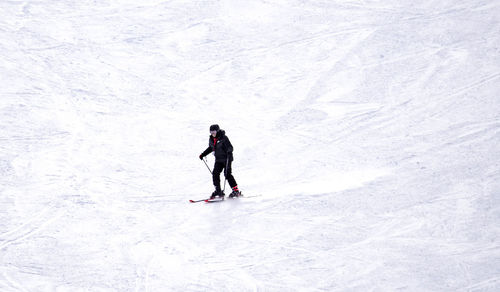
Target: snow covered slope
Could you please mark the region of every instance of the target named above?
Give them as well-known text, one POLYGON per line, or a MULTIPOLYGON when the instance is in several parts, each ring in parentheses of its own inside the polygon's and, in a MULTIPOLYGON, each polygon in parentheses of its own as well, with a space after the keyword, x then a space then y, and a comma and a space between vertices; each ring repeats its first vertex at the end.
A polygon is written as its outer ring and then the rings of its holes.
POLYGON ((492 0, 436 1, 339 1, 251 1, 235 0, 177 1, 151 0, 89 1, 0 1, 0 291, 499 291, 500 279, 500 2, 492 0), (244 194, 263 196, 215 204, 190 204, 187 200, 204 198, 212 192, 211 177, 198 156, 207 146, 209 125, 217 122, 225 129, 235 148, 234 174, 244 194))

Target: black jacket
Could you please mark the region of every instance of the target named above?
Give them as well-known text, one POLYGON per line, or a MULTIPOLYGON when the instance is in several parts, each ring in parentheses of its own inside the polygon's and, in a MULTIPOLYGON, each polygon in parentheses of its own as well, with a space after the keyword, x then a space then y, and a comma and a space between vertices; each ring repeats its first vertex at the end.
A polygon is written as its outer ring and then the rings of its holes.
POLYGON ((215 158, 217 162, 226 162, 229 158, 229 162, 233 160, 233 147, 229 139, 225 134, 225 130, 219 130, 217 133, 215 138, 210 135, 209 140, 209 146, 202 154, 203 157, 207 155, 212 152, 214 152, 215 158))

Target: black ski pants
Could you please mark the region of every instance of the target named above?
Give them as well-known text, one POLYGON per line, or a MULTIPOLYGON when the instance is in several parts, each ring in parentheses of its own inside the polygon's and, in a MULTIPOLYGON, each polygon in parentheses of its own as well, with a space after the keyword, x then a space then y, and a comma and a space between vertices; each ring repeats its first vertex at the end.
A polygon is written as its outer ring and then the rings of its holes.
POLYGON ((224 172, 225 176, 228 181, 231 188, 232 188, 238 185, 237 184, 231 172, 232 172, 232 168, 231 167, 232 161, 227 161, 227 168, 226 165, 226 161, 216 161, 214 165, 213 176, 213 183, 216 188, 216 190, 221 190, 220 181, 220 175, 223 170, 225 170, 224 172))

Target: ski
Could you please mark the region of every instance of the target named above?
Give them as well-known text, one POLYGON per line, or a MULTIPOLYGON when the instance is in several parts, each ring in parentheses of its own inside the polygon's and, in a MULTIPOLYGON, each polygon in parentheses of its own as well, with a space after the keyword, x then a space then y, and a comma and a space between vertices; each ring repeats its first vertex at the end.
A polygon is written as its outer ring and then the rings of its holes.
POLYGON ((233 199, 242 198, 248 198, 259 197, 263 195, 252 195, 248 196, 244 195, 246 196, 241 195, 241 196, 236 197, 233 199))
POLYGON ((224 200, 218 197, 217 198, 211 199, 210 198, 206 199, 193 200, 189 200, 190 203, 208 202, 216 201, 220 201, 219 200, 221 201, 224 200))
POLYGON ((212 203, 223 202, 224 200, 224 198, 216 198, 212 199, 206 199, 205 202, 208 203, 212 203))
POLYGON ((203 202, 207 200, 208 199, 202 199, 200 200, 189 200, 190 203, 194 203, 203 202))
POLYGON ((212 203, 221 202, 228 199, 229 200, 245 198, 250 198, 262 196, 263 195, 254 195, 246 196, 240 195, 242 196, 234 197, 229 197, 222 199, 219 197, 213 199, 207 198, 209 199, 190 200, 188 201, 191 203, 200 203, 198 202, 212 203))
POLYGON ((241 199, 257 197, 262 196, 260 195, 255 195, 245 196, 241 195, 237 197, 233 197, 221 198, 223 199, 219 198, 209 199, 205 200, 206 203, 211 203, 222 202, 226 200, 230 200, 241 199))

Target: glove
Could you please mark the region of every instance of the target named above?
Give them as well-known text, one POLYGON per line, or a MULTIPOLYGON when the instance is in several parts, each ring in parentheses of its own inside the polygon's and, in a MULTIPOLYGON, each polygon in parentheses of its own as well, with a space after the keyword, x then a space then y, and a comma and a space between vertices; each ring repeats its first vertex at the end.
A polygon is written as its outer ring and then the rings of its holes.
POLYGON ((204 154, 200 154, 199 157, 200 160, 202 160, 204 156, 202 155, 204 154))

